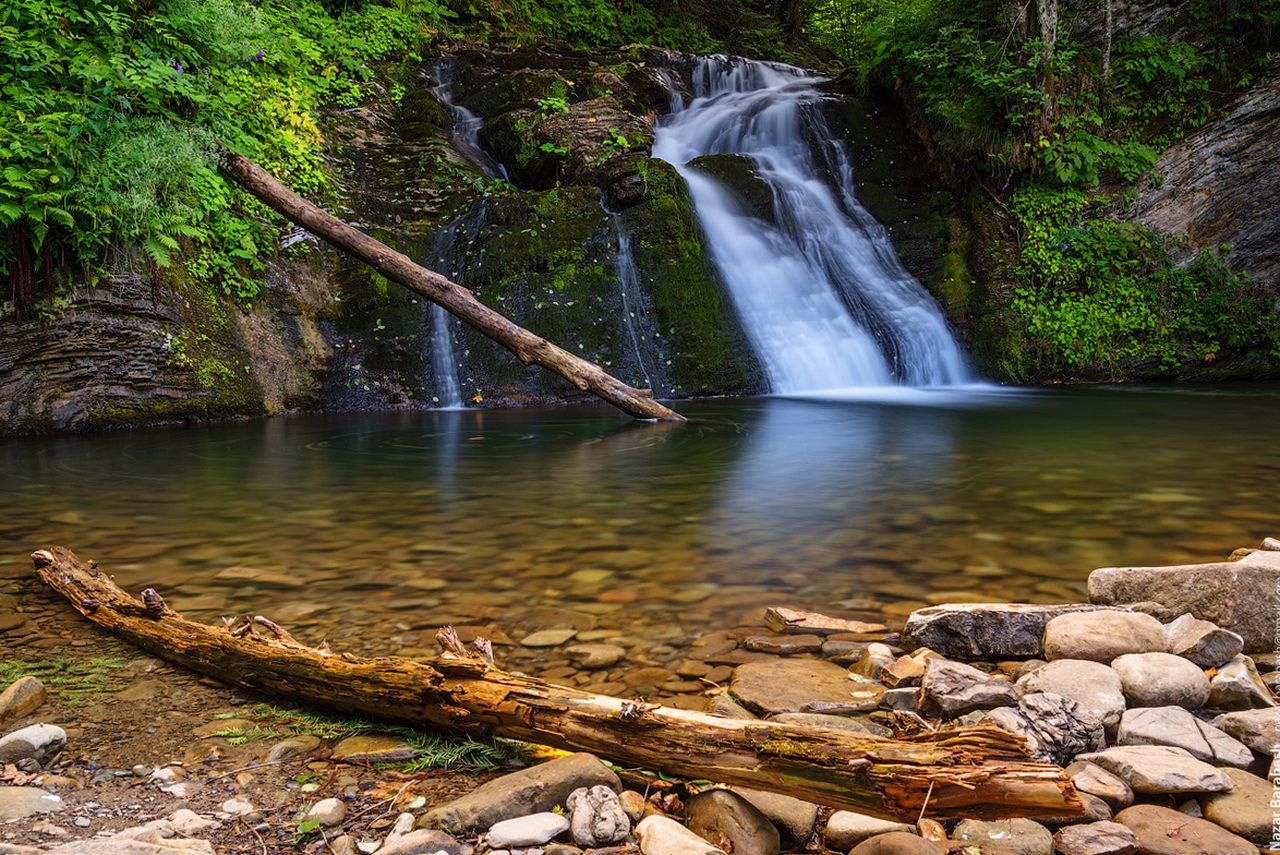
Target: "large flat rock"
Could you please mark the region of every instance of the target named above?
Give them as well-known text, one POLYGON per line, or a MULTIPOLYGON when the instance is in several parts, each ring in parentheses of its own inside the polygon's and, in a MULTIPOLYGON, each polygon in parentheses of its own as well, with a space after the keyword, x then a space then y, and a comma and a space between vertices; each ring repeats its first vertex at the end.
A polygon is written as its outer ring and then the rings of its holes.
POLYGON ((853 692, 865 687, 851 680, 847 670, 833 663, 821 660, 793 659, 772 659, 741 665, 735 670, 729 690, 746 708, 758 714, 771 715, 783 713, 808 712, 856 705, 853 692))
POLYGON ((1085 611, 1094 611, 1107 607, 1082 604, 1047 605, 1031 604, 998 604, 946 604, 917 610, 908 617, 903 633, 903 646, 910 649, 924 646, 950 658, 971 659, 1038 657, 1043 654, 1042 639, 1045 627, 1051 619, 1062 614, 1085 611))
POLYGON ((1209 621, 1242 637, 1245 652, 1268 652, 1274 648, 1274 634, 1278 613, 1277 585, 1280 581, 1280 552, 1258 551, 1232 562, 1156 567, 1112 567, 1095 570, 1089 577, 1089 595, 1093 603, 1118 606, 1152 602, 1167 610, 1169 620, 1188 612, 1198 619, 1209 621))

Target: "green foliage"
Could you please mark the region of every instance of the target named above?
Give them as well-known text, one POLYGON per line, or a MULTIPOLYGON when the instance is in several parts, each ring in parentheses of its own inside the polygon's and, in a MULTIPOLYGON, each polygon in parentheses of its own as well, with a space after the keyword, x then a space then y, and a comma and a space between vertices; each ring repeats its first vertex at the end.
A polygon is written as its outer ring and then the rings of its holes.
POLYGON ((689 15, 680 13, 678 4, 662 4, 660 9, 651 8, 648 4, 636 2, 620 3, 613 0, 514 0, 513 4, 518 21, 524 26, 569 46, 579 48, 594 48, 640 43, 689 52, 711 52, 719 47, 702 24, 689 15))
POLYGON ((274 252, 279 220, 232 188, 216 172, 215 151, 219 145, 252 157, 304 194, 325 199, 333 190, 319 153, 318 112, 326 106, 356 104, 374 61, 412 57, 426 35, 454 12, 430 0, 353 3, 332 14, 317 0, 13 0, 0 7, 0 271, 11 274, 34 268, 65 280, 73 268, 101 269, 113 248, 142 250, 156 268, 170 267, 181 255, 193 279, 241 298, 255 295, 262 256, 274 252))
POLYGON ((567 112, 569 108, 567 98, 562 95, 553 95, 538 99, 537 104, 538 108, 544 116, 560 113, 567 112))
POLYGON ((70 705, 77 706, 94 702, 105 694, 119 691, 125 687, 115 672, 126 664, 124 658, 106 657, 81 661, 59 660, 10 660, 0 662, 0 685, 6 686, 25 675, 39 679, 51 693, 58 696, 70 705))
POLYGON ((619 128, 611 126, 608 130, 608 135, 602 144, 607 149, 612 149, 620 151, 625 151, 631 146, 626 136, 621 133, 619 128))
POLYGON ((1018 269, 1014 271, 1020 283, 1013 302, 1040 366, 1049 369, 1101 368, 1120 376, 1134 361, 1153 362, 1168 370, 1190 360, 1212 361, 1222 349, 1277 349, 1280 333, 1271 299, 1225 268, 1217 258, 1205 253, 1186 266, 1175 263, 1158 235, 1140 226, 1092 216, 1090 199, 1081 191, 1052 189, 1033 185, 1016 192, 1010 203, 1025 233, 1018 269))

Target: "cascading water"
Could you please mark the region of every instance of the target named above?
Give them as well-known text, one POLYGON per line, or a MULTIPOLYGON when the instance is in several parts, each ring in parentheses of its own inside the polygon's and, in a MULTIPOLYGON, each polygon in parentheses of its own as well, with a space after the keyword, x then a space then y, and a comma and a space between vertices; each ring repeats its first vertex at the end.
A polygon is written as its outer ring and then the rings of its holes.
POLYGON ((672 164, 686 180, 716 265, 775 393, 799 393, 884 385, 939 386, 963 383, 969 378, 964 358, 934 300, 899 263, 885 229, 857 202, 848 155, 831 132, 816 105, 823 97, 816 85, 823 79, 791 66, 721 57, 699 59, 692 76, 692 99, 688 103, 671 82, 671 112, 657 126, 653 155, 672 164), (774 223, 746 214, 727 187, 688 162, 707 153, 747 155, 773 194, 774 223))
POLYGON ((642 334, 638 332, 636 313, 640 303, 640 288, 639 275, 633 254, 631 234, 619 214, 610 212, 610 216, 613 222, 618 243, 616 270, 623 313, 623 319, 636 359, 636 364, 645 388, 654 389, 653 381, 645 363, 645 358, 641 342, 642 334))
POLYGON ((430 89, 450 112, 450 143, 463 157, 477 167, 488 178, 500 177, 508 181, 508 175, 503 165, 492 158, 480 144, 479 135, 484 119, 453 101, 456 82, 457 58, 445 56, 439 59, 432 65, 432 74, 437 84, 430 89))

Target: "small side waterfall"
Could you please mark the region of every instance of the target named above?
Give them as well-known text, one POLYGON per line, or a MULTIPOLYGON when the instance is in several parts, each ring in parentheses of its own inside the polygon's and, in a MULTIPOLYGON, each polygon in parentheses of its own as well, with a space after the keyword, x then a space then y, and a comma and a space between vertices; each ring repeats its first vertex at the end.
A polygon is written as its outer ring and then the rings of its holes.
POLYGON ((641 345, 642 334, 638 329, 637 311, 640 307, 640 282, 632 248, 632 236, 619 213, 610 212, 618 243, 618 250, 615 268, 617 275, 623 313, 623 320, 635 355, 637 368, 643 381, 643 387, 656 392, 651 374, 646 366, 644 349, 641 345))
POLYGON ((674 165, 687 182, 716 265, 775 393, 798 393, 885 385, 938 386, 962 383, 969 378, 964 359, 938 306, 924 288, 901 267, 884 228, 857 202, 849 158, 815 106, 823 97, 816 85, 823 79, 788 65, 707 56, 694 67, 690 102, 670 82, 671 112, 658 126, 652 154, 674 165), (688 162, 705 154, 745 154, 772 192, 777 221, 770 223, 744 213, 729 189, 688 162))
POLYGON ((479 133, 483 123, 483 119, 463 106, 456 104, 453 100, 456 83, 457 58, 445 56, 437 60, 432 67, 432 75, 437 83, 431 90, 448 109, 451 117, 450 143, 462 156, 478 168, 487 177, 509 179, 505 167, 490 156, 479 143, 479 133))

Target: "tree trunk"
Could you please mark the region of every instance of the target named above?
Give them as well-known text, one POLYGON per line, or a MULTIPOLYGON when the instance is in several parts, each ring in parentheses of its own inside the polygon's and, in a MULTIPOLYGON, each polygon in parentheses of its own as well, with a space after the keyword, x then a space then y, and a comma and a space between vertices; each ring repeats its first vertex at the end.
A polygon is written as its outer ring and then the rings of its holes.
POLYGON ((149 588, 140 601, 123 592, 93 562, 86 564, 68 550, 56 547, 32 554, 37 576, 95 623, 155 655, 235 685, 300 702, 412 725, 485 732, 569 750, 590 751, 621 763, 683 776, 765 789, 840 808, 914 822, 924 811, 935 817, 1081 816, 1083 809, 1073 785, 1060 767, 1030 760, 1023 738, 993 727, 957 728, 893 740, 847 732, 754 720, 736 720, 598 695, 503 672, 483 656, 468 655, 450 629, 440 631, 443 656, 429 660, 354 657, 306 646, 263 617, 228 621, 220 629, 186 621, 149 588))
POLYGON ((1104 87, 1104 98, 1110 95, 1109 88, 1111 68, 1113 33, 1114 19, 1113 0, 1104 0, 1105 26, 1104 31, 1102 65, 1102 75, 1104 87))
POLYGON ((682 416, 645 394, 619 381, 598 366, 571 353, 525 329, 482 303, 467 289, 415 263, 406 256, 345 223, 296 194, 252 161, 233 153, 223 153, 220 164, 221 172, 280 214, 369 265, 387 277, 439 305, 515 354, 525 364, 533 363, 562 376, 579 389, 590 392, 636 418, 684 421, 682 416))

